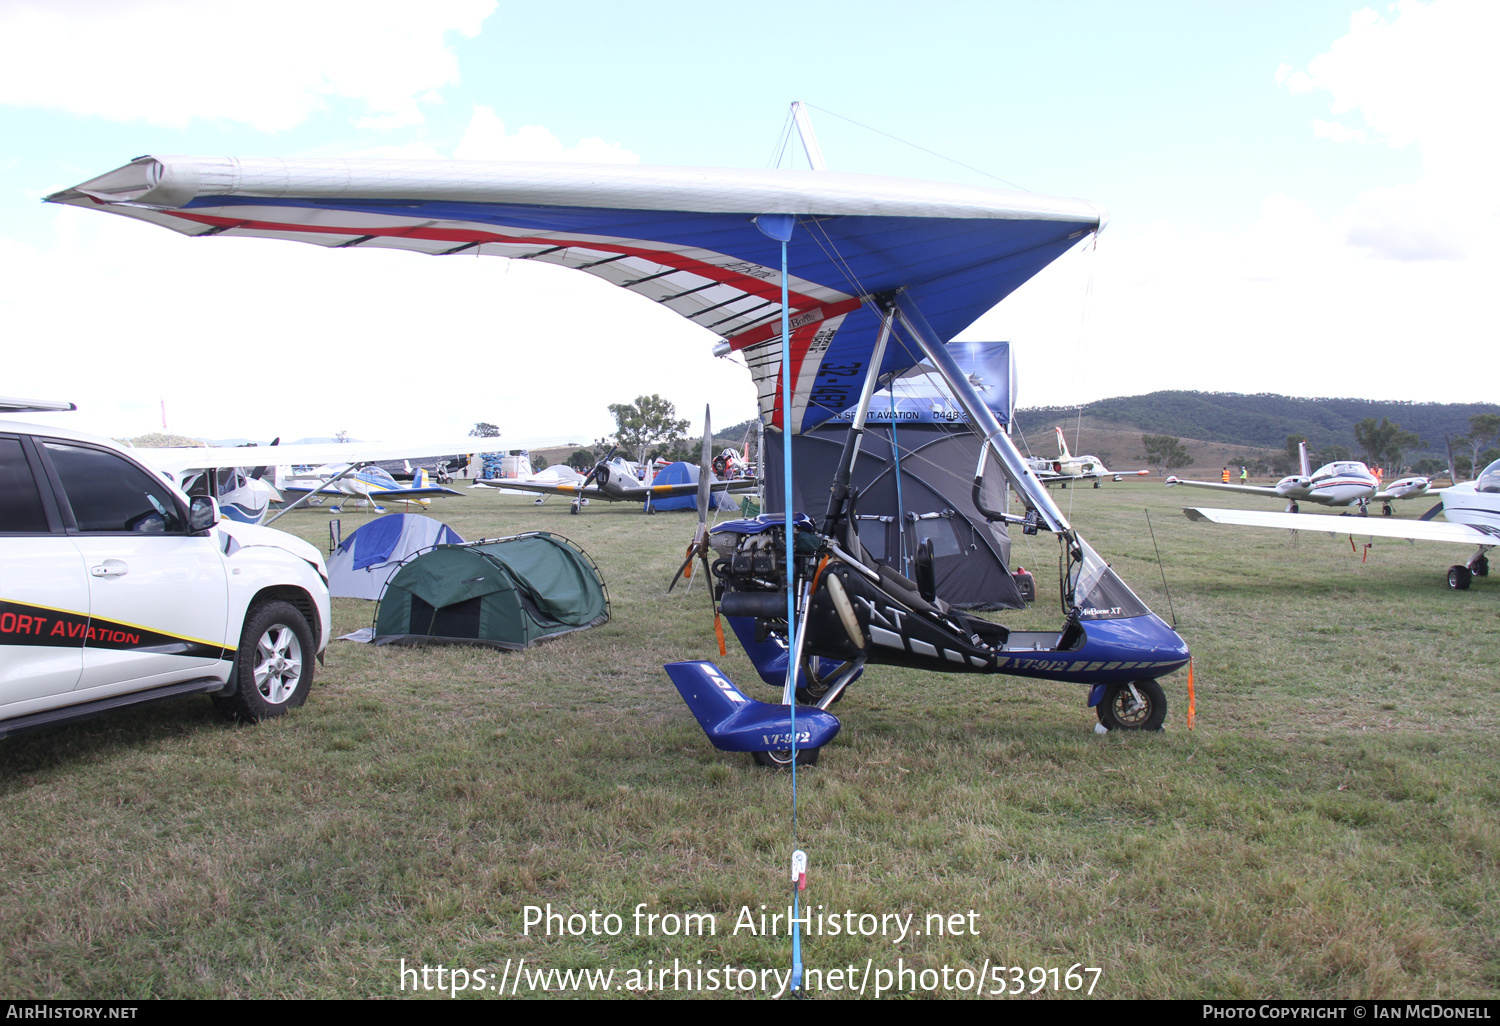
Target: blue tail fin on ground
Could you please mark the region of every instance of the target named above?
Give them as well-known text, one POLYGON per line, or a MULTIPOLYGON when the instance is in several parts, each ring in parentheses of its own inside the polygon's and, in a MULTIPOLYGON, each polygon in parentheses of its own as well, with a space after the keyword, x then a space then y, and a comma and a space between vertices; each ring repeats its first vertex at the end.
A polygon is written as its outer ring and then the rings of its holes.
MULTIPOLYGON (((714 664, 702 660, 666 664, 664 668, 713 745, 721 750, 738 752, 785 751, 791 747, 791 720, 789 707, 758 702, 745 696, 714 664)), ((832 741, 840 728, 840 721, 828 712, 811 707, 799 706, 797 712, 797 748, 802 749, 819 748, 832 741)))

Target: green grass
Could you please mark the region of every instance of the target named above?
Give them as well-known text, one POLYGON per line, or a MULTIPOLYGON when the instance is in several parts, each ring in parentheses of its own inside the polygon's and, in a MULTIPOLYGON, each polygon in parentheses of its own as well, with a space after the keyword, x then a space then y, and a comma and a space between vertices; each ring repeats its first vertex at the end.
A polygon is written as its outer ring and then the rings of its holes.
MULTIPOLYGON (((1454 546, 1379 542, 1363 564, 1345 537, 1188 524, 1179 505, 1210 497, 1146 482, 1054 493, 1088 539, 1161 615, 1170 615, 1145 516, 1149 508, 1179 626, 1196 654, 1197 727, 1187 730, 1185 674, 1164 680, 1171 706, 1165 734, 1096 736, 1081 686, 872 668, 836 709, 845 727, 816 768, 799 772, 800 842, 812 859, 808 901, 842 913, 977 913, 978 936, 811 937, 803 949, 808 966, 906 967, 1101 966, 1096 997, 1444 997, 1500 994, 1500 775, 1497 746, 1500 593, 1489 579, 1460 594, 1443 586, 1444 568, 1467 554, 1454 546)), ((562 505, 474 491, 435 510, 469 539, 545 528, 573 538, 600 562, 613 600, 613 622, 518 654, 459 648, 416 650, 334 643, 305 708, 254 728, 222 724, 204 699, 182 699, 0 743, 0 992, 13 997, 381 996, 399 994, 398 962, 498 971, 509 958, 540 967, 646 968, 647 961, 786 969, 790 942, 730 933, 741 906, 786 905, 791 780, 710 746, 660 668, 668 660, 712 657, 752 696, 773 700, 736 647, 719 660, 703 591, 662 593, 692 531, 692 517, 597 504, 576 518, 562 505), (551 903, 555 910, 621 914, 619 937, 523 935, 522 907, 551 903), (651 912, 715 912, 716 937, 634 936, 630 912, 643 901, 651 912)), ((1054 540, 1017 539, 1016 561, 1038 572, 1038 607, 999 619, 1036 627, 1057 623, 1054 540)), ((306 511, 279 522, 318 544, 326 541, 327 513, 306 511)), ((369 624, 372 604, 335 600, 336 634, 369 624)), ((369 517, 345 513, 346 533, 369 517)))

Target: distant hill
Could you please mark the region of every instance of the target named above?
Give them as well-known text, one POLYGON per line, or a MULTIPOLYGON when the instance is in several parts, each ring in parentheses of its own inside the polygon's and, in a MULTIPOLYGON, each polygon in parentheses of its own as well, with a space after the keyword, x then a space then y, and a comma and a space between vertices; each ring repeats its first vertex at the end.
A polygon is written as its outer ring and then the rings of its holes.
MULTIPOLYGON (((1138 429, 1141 433, 1164 434, 1237 446, 1282 449, 1288 435, 1305 435, 1314 451, 1336 443, 1358 452, 1353 426, 1362 419, 1383 417, 1420 436, 1425 446, 1411 455, 1442 455, 1444 436, 1466 435, 1470 415, 1500 412, 1500 405, 1417 403, 1340 398, 1295 398, 1280 395, 1162 391, 1144 395, 1100 400, 1082 407, 1082 418, 1138 429)), ((1061 423, 1072 440, 1072 427, 1080 415, 1079 407, 1041 407, 1016 411, 1016 426, 1028 436, 1038 436, 1061 423)))

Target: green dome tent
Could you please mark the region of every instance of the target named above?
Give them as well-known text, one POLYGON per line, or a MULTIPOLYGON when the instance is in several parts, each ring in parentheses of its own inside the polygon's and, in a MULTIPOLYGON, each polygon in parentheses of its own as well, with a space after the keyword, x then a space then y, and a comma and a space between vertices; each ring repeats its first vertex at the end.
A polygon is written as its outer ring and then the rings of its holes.
POLYGON ((603 577, 589 555, 566 539, 544 531, 502 539, 433 547, 408 561, 391 577, 376 614, 375 644, 473 644, 518 651, 548 637, 601 624, 609 620, 610 608, 603 577))

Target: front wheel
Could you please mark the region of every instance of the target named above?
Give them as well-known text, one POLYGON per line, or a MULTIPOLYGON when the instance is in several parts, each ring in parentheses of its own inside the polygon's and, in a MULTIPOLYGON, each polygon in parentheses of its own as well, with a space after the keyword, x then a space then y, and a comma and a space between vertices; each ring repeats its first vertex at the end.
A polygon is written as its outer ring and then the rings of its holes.
POLYGON ((1108 684, 1103 698, 1096 709, 1099 722, 1109 730, 1161 730, 1167 710, 1167 701, 1162 687, 1154 680, 1134 681, 1134 694, 1130 684, 1108 684))
MULTIPOLYGON (((788 750, 777 751, 752 752, 752 757, 757 765, 773 768, 788 769, 792 766, 792 752, 788 750)), ((801 766, 808 766, 817 764, 821 748, 799 748, 796 753, 796 765, 801 766)))
POLYGON ((313 633, 302 613, 286 601, 258 602, 247 614, 234 665, 235 694, 215 699, 216 704, 227 715, 242 722, 256 722, 280 716, 290 708, 301 706, 305 701, 313 680, 312 660, 315 654, 313 633))

